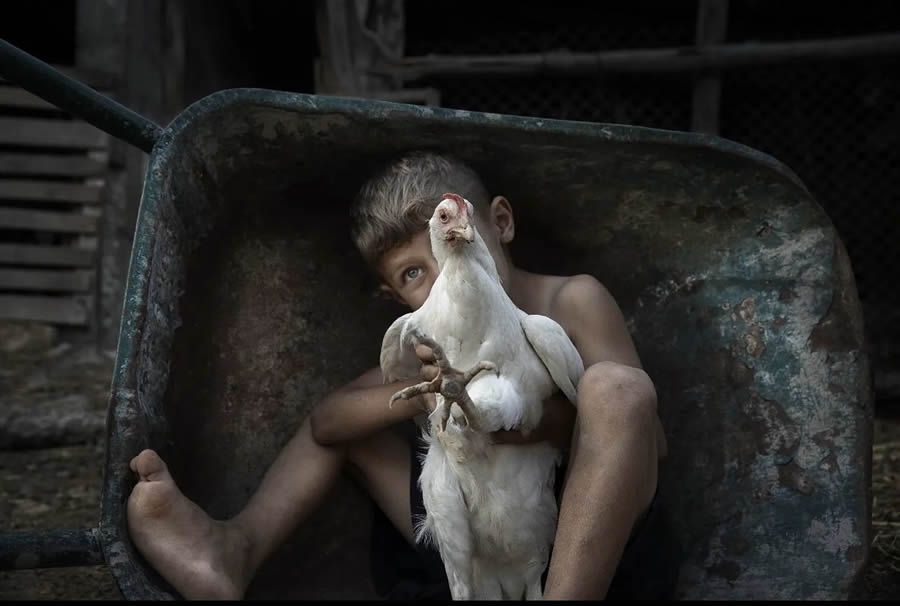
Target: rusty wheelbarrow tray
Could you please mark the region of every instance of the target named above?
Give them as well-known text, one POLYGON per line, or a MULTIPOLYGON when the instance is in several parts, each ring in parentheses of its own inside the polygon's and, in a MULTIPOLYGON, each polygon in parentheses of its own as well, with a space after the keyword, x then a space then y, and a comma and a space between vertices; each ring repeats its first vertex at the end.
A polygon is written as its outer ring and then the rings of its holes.
MULTIPOLYGON (((0 562, 5 568, 106 563, 126 599, 178 597, 135 552, 126 530, 125 503, 134 481, 127 462, 145 446, 162 451, 183 491, 216 518, 235 514, 258 485, 263 473, 316 400, 374 362, 383 331, 399 309, 368 295, 367 275, 347 236, 346 205, 370 170, 395 154, 415 148, 439 148, 459 154, 486 176, 488 189, 513 200, 519 227, 513 253, 523 266, 540 271, 589 273, 599 277, 618 298, 648 371, 655 380, 672 453, 662 466, 660 491, 685 550, 678 598, 845 598, 867 559, 870 536, 871 379, 864 347, 862 315, 847 254, 827 215, 789 168, 765 154, 722 138, 628 126, 560 121, 251 89, 222 90, 191 105, 163 129, 5 44, 0 51, 0 74, 151 154, 135 231, 107 418, 106 455, 99 524, 95 529, 2 535, 0 562)), ((365 571, 369 505, 352 484, 343 481, 327 503, 265 563, 247 597, 375 597, 365 571)))

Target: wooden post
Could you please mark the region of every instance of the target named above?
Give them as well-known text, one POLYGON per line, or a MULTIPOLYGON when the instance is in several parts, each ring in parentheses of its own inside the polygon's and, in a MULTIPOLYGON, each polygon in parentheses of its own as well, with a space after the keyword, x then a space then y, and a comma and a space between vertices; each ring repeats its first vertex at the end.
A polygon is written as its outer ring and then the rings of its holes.
POLYGON ((367 73, 368 68, 379 60, 399 60, 403 57, 405 23, 403 0, 319 0, 317 4, 316 21, 321 57, 316 70, 316 92, 339 95, 368 96, 375 91, 395 91, 400 85, 399 79, 393 76, 367 73))
MULTIPOLYGON (((78 66, 112 73, 118 76, 118 85, 109 94, 134 111, 163 125, 167 124, 183 107, 184 81, 184 37, 183 0, 78 0, 77 15, 78 49, 76 54, 78 66)), ((116 349, 125 285, 129 268, 131 249, 148 156, 141 150, 117 140, 110 142, 110 170, 106 177, 106 198, 99 237, 100 263, 96 296, 98 300, 96 323, 99 329, 98 340, 102 349, 116 349)))
MULTIPOLYGON (((696 75, 693 91, 691 131, 717 135, 719 131, 719 114, 721 90, 721 81, 719 73, 700 72, 696 75)), ((698 8, 696 38, 696 45, 699 49, 705 46, 725 43, 728 17, 728 0, 698 0, 698 8)))
POLYGON ((315 92, 321 94, 369 98, 408 103, 420 102, 429 105, 439 105, 439 91, 432 88, 403 88, 403 80, 399 75, 376 72, 374 68, 384 62, 395 63, 403 60, 405 37, 405 17, 403 0, 319 0, 317 4, 316 25, 321 57, 315 62, 315 92))
MULTIPOLYGON (((117 308, 110 302, 121 299, 124 289, 124 274, 117 266, 117 258, 109 252, 119 247, 116 240, 120 238, 115 227, 116 211, 121 204, 121 196, 117 196, 126 180, 126 173, 123 169, 125 145, 111 138, 107 151, 91 157, 104 167, 97 177, 104 180, 102 212, 96 219, 99 223, 96 234, 89 235, 96 241, 96 255, 94 259, 94 287, 92 293, 93 302, 89 321, 91 336, 98 347, 108 349, 115 348, 115 331, 110 329, 111 320, 118 328, 118 317, 110 308, 121 309, 121 304, 117 308), (121 275, 121 285, 115 279, 121 275)), ((124 65, 121 59, 125 41, 126 8, 124 0, 76 0, 76 69, 102 72, 112 79, 112 86, 102 92, 114 98, 120 99, 124 65)))

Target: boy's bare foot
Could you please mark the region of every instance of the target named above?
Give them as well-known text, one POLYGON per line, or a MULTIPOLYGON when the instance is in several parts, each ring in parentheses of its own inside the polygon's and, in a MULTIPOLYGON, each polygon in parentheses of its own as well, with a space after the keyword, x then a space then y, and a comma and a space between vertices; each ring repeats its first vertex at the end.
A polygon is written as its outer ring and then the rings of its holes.
POLYGON ((250 541, 237 526, 214 520, 179 490, 162 459, 153 450, 145 450, 131 460, 130 468, 140 476, 128 500, 127 507, 128 527, 132 541, 151 565, 186 599, 241 599, 249 579, 244 578, 250 551, 250 541))

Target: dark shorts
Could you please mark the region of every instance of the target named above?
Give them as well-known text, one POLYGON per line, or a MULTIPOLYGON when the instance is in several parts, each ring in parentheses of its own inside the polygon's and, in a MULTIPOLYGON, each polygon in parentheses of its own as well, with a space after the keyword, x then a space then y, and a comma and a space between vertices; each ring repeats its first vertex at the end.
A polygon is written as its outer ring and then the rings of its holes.
MULTIPOLYGON (((670 599, 677 579, 681 560, 681 549, 671 532, 661 504, 655 495, 645 516, 636 526, 627 544, 605 599, 670 599)), ((410 600, 415 599, 452 599, 443 564, 436 548, 410 545, 376 505, 372 536, 371 564, 376 592, 384 599, 410 600)), ((425 516, 425 511, 421 492, 417 481, 421 471, 420 443, 416 437, 410 436, 411 469, 409 489, 413 524, 425 516)), ((565 471, 565 462, 557 471, 556 489, 558 500, 565 471)))

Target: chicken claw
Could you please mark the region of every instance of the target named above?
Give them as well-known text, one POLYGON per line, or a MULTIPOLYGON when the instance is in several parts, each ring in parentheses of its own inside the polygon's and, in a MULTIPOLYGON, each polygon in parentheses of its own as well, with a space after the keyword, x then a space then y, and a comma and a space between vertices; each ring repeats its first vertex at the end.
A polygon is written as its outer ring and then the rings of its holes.
POLYGON ((445 431, 449 417, 448 406, 444 400, 438 401, 434 410, 428 417, 432 430, 431 429, 432 434, 445 431))
POLYGON ((440 382, 441 376, 439 372, 437 377, 431 381, 423 382, 403 389, 393 394, 389 401, 389 408, 392 408, 394 402, 399 399, 409 399, 415 396, 427 393, 440 393, 440 382))
MULTIPOLYGON (((417 384, 399 391, 392 396, 389 403, 390 407, 398 399, 405 399, 426 393, 436 393, 441 394, 447 404, 456 403, 462 412, 462 416, 471 428, 478 430, 478 411, 465 389, 469 382, 481 371, 492 371, 499 377, 499 370, 495 364, 489 361, 480 361, 464 372, 451 367, 440 345, 429 337, 423 334, 416 328, 411 328, 411 334, 418 343, 428 346, 432 351, 435 362, 439 370, 438 374, 433 380, 417 384)), ((442 431, 446 428, 446 423, 450 411, 442 406, 439 413, 437 407, 433 414, 437 413, 436 423, 442 431)))

